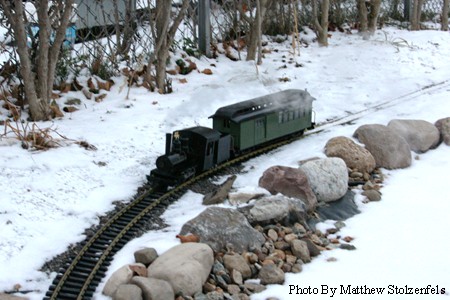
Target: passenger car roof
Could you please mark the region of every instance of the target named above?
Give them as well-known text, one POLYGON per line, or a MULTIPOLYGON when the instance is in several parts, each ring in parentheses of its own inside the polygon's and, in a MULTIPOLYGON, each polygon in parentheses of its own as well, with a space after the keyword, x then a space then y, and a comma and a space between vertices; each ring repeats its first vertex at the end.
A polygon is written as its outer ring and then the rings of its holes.
POLYGON ((242 121, 252 119, 270 112, 304 107, 305 108, 311 108, 314 99, 306 90, 290 89, 244 101, 219 108, 214 115, 213 115, 208 118, 218 118, 229 119, 235 123, 239 123, 242 121))

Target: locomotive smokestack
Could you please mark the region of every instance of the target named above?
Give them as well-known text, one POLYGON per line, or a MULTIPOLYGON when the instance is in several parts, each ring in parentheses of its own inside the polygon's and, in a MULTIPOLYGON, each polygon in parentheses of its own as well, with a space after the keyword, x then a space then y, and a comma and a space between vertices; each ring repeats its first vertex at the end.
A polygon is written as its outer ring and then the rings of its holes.
POLYGON ((172 138, 172 134, 170 133, 166 133, 166 145, 165 154, 168 155, 170 154, 171 150, 172 138))

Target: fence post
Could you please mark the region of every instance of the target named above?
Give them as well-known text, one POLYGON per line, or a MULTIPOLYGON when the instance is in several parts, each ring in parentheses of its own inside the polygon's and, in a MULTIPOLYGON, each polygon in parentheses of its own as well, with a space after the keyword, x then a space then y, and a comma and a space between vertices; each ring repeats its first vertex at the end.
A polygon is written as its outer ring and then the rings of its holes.
POLYGON ((211 57, 210 43, 211 35, 210 12, 210 0, 199 0, 198 4, 199 22, 198 26, 199 36, 199 50, 208 57, 211 57))

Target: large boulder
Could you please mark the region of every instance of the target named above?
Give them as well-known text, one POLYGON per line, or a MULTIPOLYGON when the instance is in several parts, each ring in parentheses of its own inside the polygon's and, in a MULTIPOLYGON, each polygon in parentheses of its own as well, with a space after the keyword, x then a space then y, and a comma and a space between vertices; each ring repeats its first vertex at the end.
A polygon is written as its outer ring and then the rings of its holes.
POLYGON ((307 177, 303 170, 284 166, 273 166, 265 171, 259 181, 259 186, 264 188, 274 195, 280 193, 286 196, 296 198, 302 200, 306 205, 307 212, 313 211, 317 204, 317 199, 311 187, 307 177))
POLYGON ((113 296, 120 285, 131 283, 130 282, 135 273, 134 270, 136 267, 141 267, 145 269, 145 265, 138 263, 133 264, 128 264, 123 266, 114 272, 107 281, 102 292, 106 296, 113 297, 113 296))
POLYGON ((246 251, 250 248, 255 248, 260 249, 265 240, 264 236, 250 225, 248 221, 243 214, 234 209, 217 207, 209 207, 196 217, 183 225, 180 234, 185 235, 191 233, 200 237, 200 242, 208 244, 215 252, 224 251, 230 244, 236 252, 240 252, 246 251))
POLYGON ((198 292, 202 292, 202 287, 209 275, 214 261, 214 255, 212 250, 208 245, 201 243, 186 243, 175 246, 158 257, 148 268, 148 277, 167 281, 173 289, 174 294, 182 294, 187 296, 191 296, 198 292))
POLYGON ((311 187, 318 201, 329 202, 337 200, 344 196, 348 188, 348 174, 347 167, 344 161, 340 158, 332 157, 334 158, 328 158, 312 160, 306 162, 302 165, 300 167, 307 176, 311 187))
POLYGON ((375 159, 377 167, 389 169, 405 168, 411 165, 411 151, 409 145, 405 140, 405 139, 398 134, 394 132, 386 126, 378 124, 361 125, 355 132, 353 136, 363 143, 368 151, 372 154, 375 159))
POLYGON ((291 198, 281 195, 274 195, 276 196, 271 196, 255 201, 253 205, 246 206, 238 209, 241 212, 246 216, 250 224, 254 225, 258 224, 262 225, 266 225, 279 223, 285 226, 291 226, 296 223, 305 224, 308 218, 305 205, 301 200, 295 198, 291 198))
POLYGON ((390 121, 387 126, 390 129, 404 138, 409 145, 411 150, 417 153, 423 153, 427 151, 431 148, 435 148, 439 144, 439 140, 440 136, 439 131, 436 126, 429 122, 422 120, 402 120, 396 119, 390 121))
POLYGON ((361 172, 371 173, 374 169, 376 165, 375 160, 371 153, 363 147, 357 144, 351 139, 343 136, 331 138, 326 144, 325 149, 325 154, 329 157, 337 157, 343 159, 348 168, 355 169, 361 172))
MULTIPOLYGON (((139 287, 143 295, 145 300, 174 300, 175 296, 174 292, 170 284, 166 281, 158 279, 152 278, 147 278, 138 276, 132 277, 131 283, 132 283, 139 287)), ((129 297, 129 300, 135 298, 129 297)))
POLYGON ((435 125, 438 129, 440 133, 440 140, 444 142, 445 144, 450 146, 450 117, 446 117, 448 118, 443 118, 436 121, 435 124, 435 125))

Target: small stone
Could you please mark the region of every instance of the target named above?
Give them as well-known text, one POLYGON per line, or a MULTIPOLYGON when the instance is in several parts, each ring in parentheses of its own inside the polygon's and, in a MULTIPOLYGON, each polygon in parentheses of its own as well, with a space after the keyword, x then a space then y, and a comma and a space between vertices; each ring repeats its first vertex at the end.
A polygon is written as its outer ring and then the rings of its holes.
POLYGON ((231 273, 231 278, 233 283, 234 282, 236 284, 241 285, 243 284, 243 280, 242 275, 239 271, 233 269, 231 273))
POLYGON ((259 277, 261 281, 261 284, 267 285, 268 284, 280 284, 284 283, 285 277, 285 275, 283 271, 279 268, 274 265, 269 264, 262 267, 259 273, 259 277))
POLYGON ((337 260, 338 259, 334 257, 330 257, 325 260, 328 262, 336 262, 337 260))
POLYGON ((381 193, 378 191, 374 189, 372 190, 366 190, 362 192, 362 195, 366 196, 369 201, 380 201, 381 199, 381 193))
POLYGON ((275 242, 276 241, 278 240, 278 236, 277 232, 273 229, 269 229, 267 234, 270 239, 275 242))
POLYGON ((341 249, 348 250, 356 250, 356 247, 354 245, 348 244, 341 244, 339 248, 341 249))
POLYGON ((302 264, 297 264, 299 263, 295 264, 292 266, 292 270, 291 268, 292 273, 298 273, 302 272, 302 264))
POLYGON ((287 243, 291 243, 293 240, 297 239, 297 235, 293 233, 289 233, 291 234, 287 234, 284 238, 284 239, 287 243))

